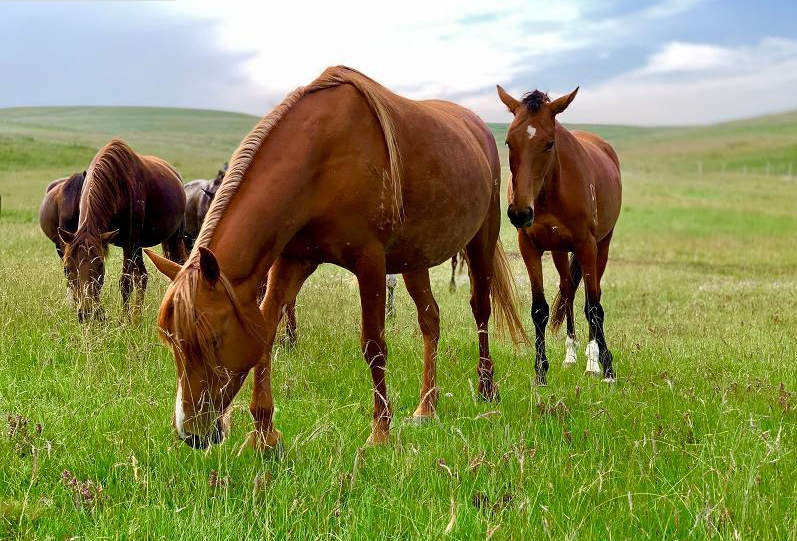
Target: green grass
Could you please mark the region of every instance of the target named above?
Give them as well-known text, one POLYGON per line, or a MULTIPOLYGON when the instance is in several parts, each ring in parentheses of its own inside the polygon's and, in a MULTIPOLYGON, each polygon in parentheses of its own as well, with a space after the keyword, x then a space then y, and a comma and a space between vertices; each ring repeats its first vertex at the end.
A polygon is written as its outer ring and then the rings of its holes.
MULTIPOLYGON (((531 352, 494 339, 493 348, 502 401, 489 405, 472 399, 477 350, 464 276, 455 295, 447 291, 448 265, 432 271, 442 319, 439 366, 440 420, 420 427, 406 422, 417 402, 422 348, 412 303, 400 286, 397 317, 389 323, 389 389, 395 414, 391 445, 361 450, 369 429, 371 397, 369 373, 359 353, 357 290, 348 272, 324 267, 308 283, 298 299, 299 347, 275 352, 276 421, 286 438, 286 455, 280 462, 236 453, 250 427, 247 385, 236 400, 231 438, 204 454, 175 443, 170 426, 175 384, 173 357, 157 341, 153 318, 167 284, 153 272, 141 323, 119 325, 118 251, 113 251, 104 298, 110 323, 81 329, 65 299, 65 282, 52 246, 37 227, 37 208, 48 181, 84 168, 97 148, 114 135, 125 137, 141 152, 158 154, 175 163, 187 179, 211 176, 257 119, 217 112, 160 109, 50 108, 0 110, 0 413, 25 416, 28 428, 0 427, 0 539, 486 539, 797 539, 797 349, 794 333, 797 323, 797 181, 753 165, 797 160, 797 114, 702 128, 647 129, 597 126, 617 147, 624 165, 624 206, 603 285, 608 337, 620 379, 612 388, 582 376, 585 324, 579 316, 579 369, 562 370, 563 337, 549 336, 550 388, 534 388, 531 352), (61 479, 66 469, 77 477, 91 498, 101 485, 100 497, 84 499, 61 479)), ((528 329, 529 289, 510 226, 501 232, 514 266, 528 329)), ((546 284, 551 299, 557 282, 547 259, 546 284)))

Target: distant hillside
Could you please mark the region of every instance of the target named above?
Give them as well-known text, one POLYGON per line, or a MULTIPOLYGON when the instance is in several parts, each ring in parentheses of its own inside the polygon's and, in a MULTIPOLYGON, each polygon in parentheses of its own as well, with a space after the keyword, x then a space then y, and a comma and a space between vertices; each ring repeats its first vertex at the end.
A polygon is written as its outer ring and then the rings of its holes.
MULTIPOLYGON (((43 169, 61 168, 66 173, 86 166, 98 148, 112 136, 119 136, 127 140, 140 152, 158 154, 172 162, 188 179, 212 175, 220 164, 227 160, 241 139, 257 121, 257 117, 241 114, 216 111, 165 108, 113 107, 46 107, 0 109, 0 170, 43 169)), ((593 131, 607 138, 617 149, 625 167, 641 170, 696 171, 699 166, 707 171, 766 173, 768 161, 771 174, 787 174, 791 162, 793 175, 797 176, 797 111, 788 113, 701 127, 685 127, 649 128, 607 125, 569 125, 574 129, 593 131)), ((505 124, 490 124, 504 158, 505 124)))

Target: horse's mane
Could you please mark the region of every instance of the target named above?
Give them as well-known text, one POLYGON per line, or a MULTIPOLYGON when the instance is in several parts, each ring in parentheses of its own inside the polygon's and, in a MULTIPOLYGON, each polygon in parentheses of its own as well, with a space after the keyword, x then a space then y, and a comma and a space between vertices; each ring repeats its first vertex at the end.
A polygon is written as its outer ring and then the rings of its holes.
POLYGON ((124 141, 114 138, 98 151, 87 170, 80 201, 80 210, 79 229, 94 229, 107 226, 119 201, 130 201, 129 196, 137 192, 139 179, 137 174, 141 165, 141 159, 124 141))
MULTIPOLYGON (((199 261, 199 247, 207 247, 221 218, 244 179, 245 174, 263 143, 274 128, 302 97, 310 93, 350 83, 360 92, 377 118, 383 132, 388 153, 390 170, 384 174, 384 180, 393 197, 393 219, 401 221, 403 210, 402 200, 400 156, 396 133, 389 107, 387 90, 376 82, 354 69, 343 66, 329 67, 309 86, 296 88, 282 102, 263 118, 243 140, 231 158, 228 169, 212 203, 191 253, 181 271, 175 278, 171 286, 172 296, 172 324, 176 337, 166 337, 169 342, 175 345, 175 338, 180 337, 178 347, 191 349, 207 360, 213 360, 212 330, 195 308, 194 299, 200 278, 199 261)), ((243 318, 239 300, 228 280, 222 276, 220 283, 227 293, 236 313, 253 333, 255 325, 243 318)))
MULTIPOLYGON (((104 258, 107 253, 107 248, 100 240, 100 235, 106 232, 120 201, 130 205, 140 190, 138 174, 142 164, 140 157, 122 140, 114 138, 98 151, 86 172, 80 196, 78 227, 73 242, 66 246, 64 259, 70 258, 75 247, 82 245, 96 248, 104 258)), ((70 180, 76 179, 74 175, 70 180)))
POLYGON ((535 89, 534 91, 527 93, 521 98, 521 102, 525 105, 528 111, 533 114, 538 112, 543 105, 551 101, 548 94, 535 89))

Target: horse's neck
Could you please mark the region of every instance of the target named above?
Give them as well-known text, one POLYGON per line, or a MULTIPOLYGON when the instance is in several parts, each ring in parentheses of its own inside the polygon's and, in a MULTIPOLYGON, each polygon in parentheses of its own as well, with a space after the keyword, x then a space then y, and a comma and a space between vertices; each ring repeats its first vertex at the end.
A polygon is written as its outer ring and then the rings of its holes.
MULTIPOLYGON (((314 190, 309 189, 313 168, 303 156, 313 155, 300 149, 291 157, 281 160, 284 154, 283 146, 278 148, 269 141, 256 154, 243 179, 227 205, 208 243, 208 248, 215 254, 222 270, 231 282, 241 298, 254 297, 264 281, 269 269, 284 247, 310 218, 308 212, 314 205, 312 200, 314 190)), ((283 135, 293 130, 280 130, 283 135)))
POLYGON ((544 195, 552 204, 552 208, 559 208, 560 204, 554 200, 561 197, 572 198, 586 186, 586 180, 578 169, 583 167, 581 158, 582 148, 574 134, 557 122, 556 147, 553 166, 544 182, 544 195))

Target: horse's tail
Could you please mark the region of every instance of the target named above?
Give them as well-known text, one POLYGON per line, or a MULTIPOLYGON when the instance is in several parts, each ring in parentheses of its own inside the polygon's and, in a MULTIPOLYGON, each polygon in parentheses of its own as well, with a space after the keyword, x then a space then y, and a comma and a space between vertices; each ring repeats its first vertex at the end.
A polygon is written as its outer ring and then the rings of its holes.
POLYGON ((554 300, 553 305, 552 316, 550 320, 550 327, 553 333, 558 333, 560 327, 566 315, 567 306, 571 303, 577 289, 582 279, 582 270, 579 263, 575 257, 571 254, 569 262, 569 277, 572 282, 572 292, 570 297, 565 297, 560 287, 554 300))
POLYGON ((528 338, 524 330, 523 325, 516 308, 517 304, 517 295, 510 267, 499 238, 495 248, 493 263, 493 277, 491 285, 491 299, 495 315, 497 329, 503 334, 508 332, 510 337, 515 344, 521 344, 528 343, 528 338))

